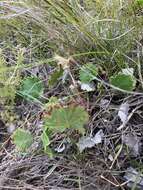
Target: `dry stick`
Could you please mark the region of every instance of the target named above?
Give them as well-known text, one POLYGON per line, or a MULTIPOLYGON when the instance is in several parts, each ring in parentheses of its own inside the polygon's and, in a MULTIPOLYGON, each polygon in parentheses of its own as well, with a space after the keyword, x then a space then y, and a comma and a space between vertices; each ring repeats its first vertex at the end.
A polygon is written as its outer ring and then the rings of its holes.
POLYGON ((121 186, 121 185, 118 180, 117 180, 115 176, 112 176, 115 181, 120 187, 122 190, 125 190, 123 186, 121 186))
MULTIPOLYGON (((26 188, 30 190, 40 190, 40 189, 35 187, 31 187, 28 185, 25 187, 15 187, 17 186, 13 187, 7 186, 1 186, 0 184, 0 188, 4 190, 5 189, 9 189, 10 190, 10 189, 14 190, 12 189, 17 190, 21 190, 19 189, 23 190, 21 189, 26 188)), ((41 188, 41 190, 42 190, 42 189, 41 188)))
POLYGON ((121 184, 116 184, 103 176, 104 175, 99 176, 102 178, 100 179, 103 179, 116 187, 121 187, 125 185, 129 182, 131 181, 129 180, 121 184))
POLYGON ((57 167, 58 165, 58 163, 56 163, 48 172, 44 178, 45 181, 54 171, 57 167))

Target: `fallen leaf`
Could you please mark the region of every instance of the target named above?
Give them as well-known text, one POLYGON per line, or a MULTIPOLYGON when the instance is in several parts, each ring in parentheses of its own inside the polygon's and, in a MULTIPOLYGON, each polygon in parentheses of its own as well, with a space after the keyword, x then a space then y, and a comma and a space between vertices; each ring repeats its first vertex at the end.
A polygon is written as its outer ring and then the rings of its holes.
POLYGON ((67 79, 69 75, 69 69, 64 69, 63 75, 62 78, 62 83, 64 84, 67 79))
POLYGON ((100 107, 104 109, 107 109, 110 103, 111 102, 107 99, 101 99, 100 103, 100 107))
POLYGON ((123 143, 127 145, 132 151, 133 155, 135 156, 139 155, 140 145, 140 138, 135 135, 131 134, 126 134, 128 135, 123 135, 122 139, 123 143))
POLYGON ((136 186, 134 187, 136 187, 140 190, 142 190, 143 188, 143 175, 137 171, 137 170, 132 167, 128 167, 130 168, 127 168, 127 170, 124 176, 124 179, 128 181, 127 186, 134 189, 136 188, 133 188, 135 184, 136 186))
POLYGON ((54 58, 55 60, 56 62, 57 60, 57 64, 62 67, 63 70, 65 70, 69 68, 70 66, 71 61, 72 63, 76 61, 72 60, 74 59, 70 57, 67 59, 61 56, 57 55, 56 54, 54 58))
POLYGON ((127 121, 129 109, 129 104, 128 103, 124 103, 122 104, 121 105, 119 109, 118 114, 118 115, 120 118, 123 124, 124 123, 127 121))
POLYGON ((102 128, 101 130, 100 130, 96 133, 94 137, 89 137, 91 136, 87 137, 82 137, 77 144, 78 148, 79 148, 80 152, 84 152, 82 151, 87 148, 91 148, 95 146, 96 145, 101 143, 104 135, 102 128))
POLYGON ((112 163, 114 159, 112 155, 110 154, 109 153, 108 158, 112 163))
POLYGON ((126 69, 122 69, 122 73, 126 75, 131 75, 132 77, 134 73, 134 69, 132 68, 124 68, 126 69))
POLYGON ((15 130, 16 126, 12 123, 8 126, 7 131, 8 133, 12 134, 15 130))
POLYGON ((94 91, 95 90, 95 86, 94 83, 90 82, 91 83, 81 83, 81 89, 86 91, 89 92, 94 91))

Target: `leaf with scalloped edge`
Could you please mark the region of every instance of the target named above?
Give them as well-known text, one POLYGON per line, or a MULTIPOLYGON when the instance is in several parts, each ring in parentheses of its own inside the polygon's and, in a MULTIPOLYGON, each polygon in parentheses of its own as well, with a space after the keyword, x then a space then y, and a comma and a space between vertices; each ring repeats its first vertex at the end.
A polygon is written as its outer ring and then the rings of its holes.
POLYGON ((130 91, 131 91, 135 88, 136 82, 135 78, 134 77, 134 76, 124 74, 120 73, 116 75, 111 77, 110 79, 110 83, 114 86, 119 88, 123 90, 130 91))
POLYGON ((95 78, 98 74, 98 70, 95 64, 89 63, 84 65, 80 68, 79 75, 80 81, 83 83, 89 83, 95 79, 95 78))
POLYGON ((24 79, 23 80, 21 86, 20 93, 25 99, 29 100, 33 100, 37 99, 43 94, 44 88, 42 81, 37 77, 28 77, 24 79))
POLYGON ((83 107, 79 106, 75 107, 76 106, 68 106, 70 107, 65 107, 53 109, 50 115, 46 118, 45 119, 45 129, 49 129, 50 131, 57 132, 63 132, 67 129, 73 129, 77 130, 81 133, 83 134, 85 131, 83 126, 88 122, 89 116, 87 112, 85 111, 83 107))
POLYGON ((30 132, 23 129, 18 128, 13 134, 12 136, 12 140, 13 142, 16 146, 18 150, 22 152, 26 152, 31 145, 32 145, 33 141, 33 137, 30 132))

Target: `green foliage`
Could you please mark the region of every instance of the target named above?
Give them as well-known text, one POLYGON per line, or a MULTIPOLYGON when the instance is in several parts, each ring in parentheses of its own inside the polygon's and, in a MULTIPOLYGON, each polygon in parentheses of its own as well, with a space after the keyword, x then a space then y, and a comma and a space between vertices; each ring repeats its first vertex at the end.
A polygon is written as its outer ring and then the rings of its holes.
POLYGON ((79 77, 81 82, 84 83, 88 83, 95 79, 95 78, 98 74, 98 70, 96 65, 91 63, 87 64, 86 64, 81 67, 79 73, 79 77))
POLYGON ((84 108, 79 106, 77 107, 71 106, 63 108, 65 107, 54 109, 53 109, 50 116, 48 116, 45 120, 45 128, 51 130, 49 131, 58 132, 63 132, 67 129, 73 129, 77 130, 81 133, 82 133, 83 135, 84 131, 83 125, 87 123, 89 118, 88 114, 84 109, 84 108))
POLYGON ((10 71, 10 67, 6 66, 8 65, 2 53, 2 51, 0 51, 0 99, 1 97, 0 101, 2 104, 8 101, 9 100, 13 103, 15 98, 16 90, 20 82, 20 74, 17 68, 23 61, 23 53, 20 49, 17 55, 16 65, 15 66, 13 71, 14 72, 10 71))
POLYGON ((10 52, 14 57, 14 59, 7 62, 6 59, 5 54, 0 49, 0 105, 5 108, 3 110, 3 107, 1 113, 0 111, 0 116, 2 120, 6 123, 10 123, 14 121, 17 117, 17 113, 14 112, 13 109, 15 101, 15 97, 17 92, 17 89, 19 86, 21 78, 20 75, 20 70, 17 68, 23 63, 24 57, 23 53, 24 53, 23 49, 20 49, 12 52, 10 52))
MULTIPOLYGON (((36 1, 26 1, 22 4, 18 2, 12 3, 7 2, 6 12, 10 15, 15 15, 18 13, 19 16, 12 19, 7 19, 2 22, 1 29, 7 23, 5 30, 1 30, 0 33, 7 38, 15 36, 14 40, 12 40, 14 44, 22 44, 22 46, 28 46, 26 53, 28 61, 30 53, 30 60, 51 56, 51 50, 62 53, 63 56, 68 56, 72 54, 80 55, 82 59, 78 61, 83 63, 94 60, 93 62, 98 63, 98 66, 103 65, 104 69, 109 75, 111 84, 121 89, 130 91, 134 89, 136 81, 133 76, 122 73, 112 76, 114 71, 119 70, 125 62, 124 60, 125 56, 132 52, 132 48, 135 41, 140 41, 139 34, 141 33, 142 25, 138 17, 135 18, 134 10, 126 11, 133 5, 129 6, 128 1, 123 1, 113 0, 109 1, 101 0, 94 1, 88 0, 81 3, 81 1, 70 1, 42 0, 40 4, 36 1), (24 8, 29 9, 25 14, 19 14, 24 8), (9 25, 12 30, 12 34, 11 36, 11 30, 9 30, 9 25), (38 15, 34 13, 38 10, 38 15), (83 59, 85 55, 87 59, 83 59), (60 47, 56 49, 57 45, 60 47)), ((57 99, 53 97, 45 107, 49 112, 45 121, 45 125, 43 133, 41 137, 45 152, 47 151, 50 143, 49 137, 47 133, 47 129, 53 132, 64 132, 68 129, 73 129, 77 130, 81 133, 84 133, 84 129, 83 125, 88 121, 88 113, 80 106, 76 107, 72 106, 64 107, 60 107, 57 99)), ((0 60, 0 102, 4 99, 14 101, 16 90, 20 81, 20 74, 16 65, 23 63, 23 55, 21 52, 17 57, 14 72, 9 72, 5 58, 1 53, 0 60)), ((36 77, 29 77, 23 79, 19 93, 26 99, 36 101, 43 93, 44 89, 42 81, 36 77)), ((89 63, 82 66, 79 72, 79 76, 81 83, 89 83, 95 79, 98 74, 97 65, 89 63)), ((63 70, 58 70, 51 75, 49 81, 49 87, 53 87, 63 74, 63 70)), ((143 0, 135 0, 139 5, 143 5, 143 0)))
POLYGON ((44 88, 42 81, 37 77, 28 77, 24 79, 23 80, 21 84, 21 88, 19 92, 21 95, 22 96, 26 99, 29 100, 35 100, 37 99, 43 94, 44 88))
POLYGON ((33 142, 33 138, 31 134, 29 133, 31 132, 26 131, 23 129, 18 128, 13 134, 12 137, 13 142, 16 146, 19 151, 22 152, 26 152, 30 146, 31 146, 33 142))
POLYGON ((121 89, 128 91, 132 91, 135 87, 136 81, 134 77, 135 76, 129 75, 127 75, 125 74, 120 73, 116 75, 111 77, 110 79, 110 83, 115 86, 121 89))
POLYGON ((49 146, 51 142, 50 141, 49 136, 46 131, 43 131, 42 135, 41 136, 42 144, 43 142, 44 152, 51 158, 53 158, 53 153, 50 147, 49 146))
POLYGON ((59 69, 61 70, 56 70, 55 72, 51 74, 49 81, 48 80, 49 87, 53 87, 62 76, 63 74, 63 69, 59 69))
POLYGON ((46 152, 47 151, 47 147, 50 145, 50 141, 48 136, 44 130, 41 136, 41 139, 43 143, 44 151, 46 152))
MULTIPOLYGON (((45 117, 45 123, 41 137, 42 143, 43 141, 44 152, 48 154, 51 158, 53 156, 52 151, 49 147, 50 143, 51 143, 49 137, 50 137, 52 133, 64 132, 68 129, 73 129, 78 131, 79 133, 84 134, 85 130, 83 126, 85 124, 88 122, 89 116, 87 112, 85 111, 83 107, 77 106, 78 107, 73 106, 65 107, 66 108, 62 107, 56 108, 58 107, 53 107, 53 103, 51 108, 53 108, 51 113, 46 116, 45 117)), ((50 103, 49 105, 51 105, 50 103)))
POLYGON ((143 0, 136 0, 136 1, 139 5, 143 5, 143 0))

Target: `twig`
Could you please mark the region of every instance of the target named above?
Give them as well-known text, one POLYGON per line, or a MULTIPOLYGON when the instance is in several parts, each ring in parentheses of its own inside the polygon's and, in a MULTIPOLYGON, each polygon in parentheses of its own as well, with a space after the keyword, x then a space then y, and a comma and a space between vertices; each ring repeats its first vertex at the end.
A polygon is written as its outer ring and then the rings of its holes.
POLYGON ((130 180, 127 181, 121 184, 116 184, 103 176, 104 175, 99 176, 103 179, 116 187, 121 187, 127 184, 130 180))

